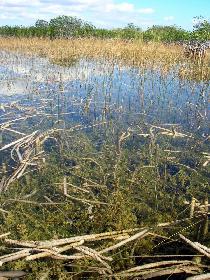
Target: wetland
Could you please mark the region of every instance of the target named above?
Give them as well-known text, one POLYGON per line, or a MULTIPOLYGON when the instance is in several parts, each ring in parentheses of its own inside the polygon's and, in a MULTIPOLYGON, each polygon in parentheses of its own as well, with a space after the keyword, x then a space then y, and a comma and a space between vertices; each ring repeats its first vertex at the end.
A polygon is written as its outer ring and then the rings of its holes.
POLYGON ((46 273, 46 279, 152 279, 184 279, 188 276, 209 271, 209 264, 202 256, 196 257, 196 251, 186 243, 185 236, 208 247, 210 243, 208 219, 208 204, 210 175, 210 118, 209 53, 204 61, 193 61, 184 57, 182 48, 178 46, 167 46, 157 43, 126 42, 122 41, 85 39, 75 40, 21 39, 8 39, 0 38, 0 216, 0 226, 2 234, 10 232, 9 239, 2 239, 2 264, 4 269, 20 269, 27 272, 27 279, 40 279, 46 273), (161 266, 157 272, 154 267, 148 275, 142 270, 132 270, 134 266, 154 265, 154 261, 165 261, 169 271, 161 274, 161 266), (47 251, 47 242, 71 238, 79 237, 72 246, 65 248, 68 253, 60 254, 64 248, 51 246, 47 251), (17 250, 10 245, 24 247, 26 255, 8 262, 4 255, 17 250), (170 261, 177 261, 180 257, 188 263, 180 263, 180 271, 174 263, 170 266, 170 261), (108 232, 114 240, 101 238, 108 232), (178 269, 174 276, 169 277, 174 270, 178 269), (41 252, 49 255, 37 256, 41 252), (35 243, 43 241, 42 245, 35 243), (121 244, 124 240, 126 245, 121 244))

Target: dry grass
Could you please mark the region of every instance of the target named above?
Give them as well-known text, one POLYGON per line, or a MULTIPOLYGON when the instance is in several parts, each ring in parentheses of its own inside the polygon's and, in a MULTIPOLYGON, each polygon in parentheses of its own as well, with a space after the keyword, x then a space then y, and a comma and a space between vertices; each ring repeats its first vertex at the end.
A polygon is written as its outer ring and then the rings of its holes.
POLYGON ((73 39, 69 40, 65 39, 58 39, 54 40, 35 38, 0 38, 0 49, 3 50, 18 52, 46 57, 52 62, 58 64, 66 66, 70 66, 78 60, 82 58, 91 59, 105 59, 115 63, 120 63, 132 66, 133 65, 143 68, 153 68, 154 70, 159 69, 163 75, 168 73, 171 67, 179 65, 179 78, 185 78, 197 81, 205 80, 209 80, 210 74, 210 52, 207 52, 207 55, 204 61, 195 61, 188 59, 184 56, 183 48, 179 46, 170 45, 165 45, 161 43, 153 42, 145 43, 140 41, 126 42, 122 40, 108 39, 103 40, 90 38, 82 39, 73 39))
POLYGON ((30 54, 35 54, 47 57, 54 62, 71 60, 78 59, 82 57, 91 58, 105 57, 111 59, 118 59, 135 64, 153 62, 159 63, 160 62, 170 64, 177 63, 182 57, 182 48, 174 46, 171 47, 158 43, 126 42, 121 40, 111 40, 89 39, 74 39, 70 40, 60 39, 55 40, 35 38, 29 39, 5 38, 0 38, 0 48, 3 49, 13 51, 19 51, 30 54))

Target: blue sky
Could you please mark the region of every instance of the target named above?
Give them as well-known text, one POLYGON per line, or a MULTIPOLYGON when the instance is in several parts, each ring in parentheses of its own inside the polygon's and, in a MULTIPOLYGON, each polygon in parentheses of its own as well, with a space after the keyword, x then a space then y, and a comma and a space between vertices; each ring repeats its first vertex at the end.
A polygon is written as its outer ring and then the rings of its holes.
POLYGON ((113 28, 114 27, 121 27, 131 22, 144 29, 153 25, 173 25, 175 24, 189 30, 192 29, 193 23, 193 17, 201 15, 210 20, 210 0, 123 0, 42 0, 0 0, 0 25, 28 25, 33 24, 38 19, 43 19, 48 20, 59 15, 67 15, 76 16, 90 22, 99 27, 113 28))

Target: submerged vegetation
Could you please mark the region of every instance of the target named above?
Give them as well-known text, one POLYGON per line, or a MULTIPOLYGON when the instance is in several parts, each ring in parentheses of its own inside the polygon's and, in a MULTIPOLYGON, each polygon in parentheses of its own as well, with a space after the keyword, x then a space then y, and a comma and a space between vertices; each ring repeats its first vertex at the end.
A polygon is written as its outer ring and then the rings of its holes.
MULTIPOLYGON (((0 68, 0 138, 0 201, 1 257, 2 271, 19 270, 26 272, 26 279, 185 279, 189 276, 209 272, 209 252, 210 240, 208 220, 208 204, 210 172, 209 103, 209 52, 203 61, 185 58, 182 46, 170 46, 157 42, 126 42, 122 40, 105 40, 89 38, 79 39, 0 38, 1 57, 0 68)), ((49 29, 48 23, 38 22, 37 27, 49 29)), ((75 22, 81 27, 85 25, 81 22, 75 22)))

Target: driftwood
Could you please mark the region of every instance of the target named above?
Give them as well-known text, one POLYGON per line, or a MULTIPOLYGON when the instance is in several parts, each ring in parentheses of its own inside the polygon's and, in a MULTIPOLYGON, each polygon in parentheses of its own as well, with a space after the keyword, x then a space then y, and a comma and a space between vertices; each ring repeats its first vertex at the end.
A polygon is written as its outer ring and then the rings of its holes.
POLYGON ((117 272, 116 276, 120 276, 121 278, 125 278, 137 276, 141 278, 138 279, 149 279, 166 275, 178 274, 182 274, 184 272, 192 274, 196 274, 202 271, 200 267, 197 264, 190 261, 161 261, 163 262, 158 262, 135 267, 118 273, 117 272))
POLYGON ((146 229, 132 236, 127 239, 120 242, 112 246, 107 248, 100 251, 100 253, 106 253, 110 251, 114 250, 122 246, 123 246, 129 242, 133 241, 137 239, 145 237, 147 234, 148 236, 148 230, 146 229))
POLYGON ((24 143, 38 132, 36 131, 31 134, 23 137, 17 140, 13 141, 13 142, 6 145, 1 148, 0 147, 0 151, 3 151, 11 147, 16 145, 17 144, 22 143, 20 142, 24 143))
POLYGON ((26 275, 26 272, 22 271, 0 271, 0 277, 11 278, 15 278, 22 277, 26 275))
POLYGON ((131 242, 139 238, 143 238, 149 231, 146 229, 142 231, 127 238, 128 233, 136 232, 136 229, 130 229, 132 230, 127 230, 110 232, 80 236, 57 240, 45 241, 38 242, 34 241, 24 241, 12 240, 7 238, 8 233, 1 235, 2 239, 6 244, 22 246, 28 248, 22 248, 17 252, 1 256, 0 257, 0 266, 6 263, 14 261, 23 258, 27 261, 31 261, 45 257, 49 257, 54 259, 63 260, 78 260, 84 258, 91 258, 99 263, 103 266, 102 273, 106 275, 111 275, 113 274, 111 266, 108 262, 112 262, 112 257, 108 256, 104 256, 103 254, 121 247, 125 245, 129 242, 131 242), (116 240, 116 237, 122 237, 126 239, 123 240, 114 245, 102 250, 95 249, 82 245, 86 242, 101 240, 111 239, 116 240), (69 255, 63 255, 62 253, 66 251, 75 251, 80 253, 72 253, 69 255))
POLYGON ((194 244, 195 244, 202 249, 203 249, 207 252, 210 253, 210 248, 207 247, 203 245, 198 242, 194 242, 194 244))
MULTIPOLYGON (((136 279, 153 279, 153 278, 176 274, 195 275, 202 274, 205 267, 207 267, 189 260, 184 259, 187 258, 191 258, 195 255, 172 255, 167 257, 172 258, 166 261, 153 262, 135 267, 115 273, 111 265, 112 259, 112 251, 123 247, 132 242, 145 237, 162 238, 165 240, 172 240, 165 236, 150 232, 149 229, 137 229, 132 229, 94 234, 73 237, 55 240, 41 241, 23 241, 8 239, 9 232, 1 235, 0 236, 1 240, 15 252, 6 255, 0 256, 0 265, 21 259, 28 261, 32 261, 44 258, 50 258, 62 261, 77 261, 88 258, 100 263, 100 266, 95 271, 106 278, 113 277, 113 279, 127 279, 137 277, 136 279), (106 246, 101 244, 107 240, 112 241, 113 245, 101 249, 101 246, 106 246), (21 247, 19 248, 11 248, 12 244, 21 247), (100 247, 95 246, 99 240, 100 247), (184 258, 183 260, 177 260, 173 258, 184 258), (119 238, 121 241, 116 243, 119 238)), ((180 234, 180 238, 193 248, 200 252, 202 257, 209 257, 210 253, 209 254, 210 249, 203 245, 197 242, 193 242, 180 234)), ((160 259, 166 255, 159 255, 160 259)), ((200 280, 209 278, 197 278, 200 280)), ((138 257, 144 258, 144 255, 138 257)), ((133 259, 138 256, 132 256, 133 259)))
POLYGON ((196 266, 191 265, 191 266, 180 265, 178 266, 173 266, 167 269, 164 269, 157 271, 146 273, 144 275, 140 276, 140 278, 138 276, 138 279, 143 279, 143 280, 150 279, 158 277, 161 277, 169 275, 184 274, 182 273, 189 274, 196 274, 201 272, 202 270, 198 268, 198 266, 194 265, 196 266))
POLYGON ((38 259, 40 258, 54 256, 58 256, 58 254, 59 254, 70 249, 75 248, 78 246, 81 246, 84 242, 84 240, 81 240, 81 241, 73 243, 69 245, 65 246, 61 248, 54 248, 54 250, 48 250, 48 251, 46 250, 43 252, 36 254, 31 255, 27 257, 26 258, 27 261, 32 260, 38 259))
POLYGON ((45 241, 26 241, 28 242, 9 239, 5 239, 5 242, 11 244, 28 247, 31 248, 50 248, 58 246, 60 246, 76 242, 83 240, 85 241, 89 241, 102 240, 115 238, 118 236, 124 235, 126 233, 131 233, 139 230, 139 228, 133 228, 135 229, 130 229, 126 230, 118 231, 107 232, 103 233, 86 235, 73 237, 55 240, 45 241))
POLYGON ((210 252, 207 251, 201 247, 199 243, 192 242, 192 241, 183 236, 184 235, 179 234, 180 238, 184 241, 189 245, 200 253, 204 255, 208 258, 210 258, 210 252))
POLYGON ((10 235, 10 232, 3 234, 0 235, 0 239, 3 238, 8 237, 6 236, 10 235))
POLYGON ((208 273, 206 274, 198 275, 196 276, 189 277, 185 280, 209 280, 210 278, 210 273, 208 273))
POLYGON ((25 249, 23 250, 22 250, 16 253, 12 254, 6 255, 0 258, 0 266, 1 266, 5 263, 12 262, 12 261, 20 259, 28 256, 29 254, 30 256, 30 251, 29 249, 25 249))
POLYGON ((174 260, 170 261, 164 261, 153 263, 143 265, 139 266, 123 271, 117 274, 124 274, 138 271, 142 271, 146 270, 147 272, 147 270, 153 268, 151 269, 162 267, 166 267, 172 265, 186 264, 190 264, 193 262, 189 261, 181 261, 174 260))

